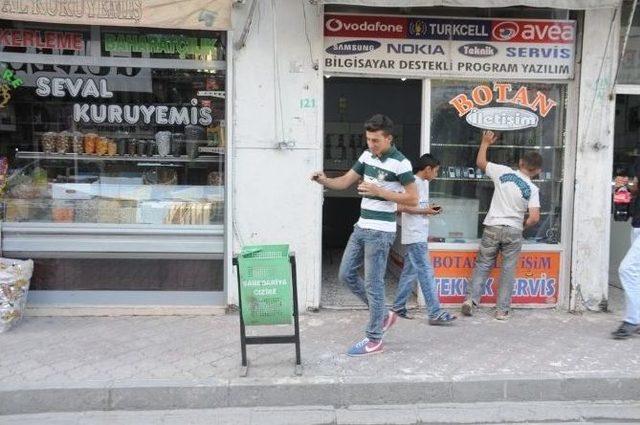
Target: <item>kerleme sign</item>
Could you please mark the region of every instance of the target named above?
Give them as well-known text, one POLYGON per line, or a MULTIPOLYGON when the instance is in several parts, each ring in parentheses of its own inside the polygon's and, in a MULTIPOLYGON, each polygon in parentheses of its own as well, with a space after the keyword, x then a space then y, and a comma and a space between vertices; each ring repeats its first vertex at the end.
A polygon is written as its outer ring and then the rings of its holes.
POLYGON ((1 19, 69 24, 116 26, 147 27, 181 29, 225 30, 230 29, 230 17, 232 0, 188 0, 177 2, 158 0, 5 0, 0 3, 0 15, 1 19))
POLYGON ((84 33, 78 32, 69 32, 27 29, 13 28, 0 28, 0 48, 4 48, 8 47, 15 48, 28 48, 78 51, 83 51, 85 47, 84 33))
POLYGON ((473 75, 479 78, 505 78, 566 79, 573 78, 574 70, 576 21, 570 20, 533 20, 474 18, 412 17, 337 14, 326 14, 324 25, 325 54, 324 63, 326 72, 387 74, 413 76, 466 76, 473 75))

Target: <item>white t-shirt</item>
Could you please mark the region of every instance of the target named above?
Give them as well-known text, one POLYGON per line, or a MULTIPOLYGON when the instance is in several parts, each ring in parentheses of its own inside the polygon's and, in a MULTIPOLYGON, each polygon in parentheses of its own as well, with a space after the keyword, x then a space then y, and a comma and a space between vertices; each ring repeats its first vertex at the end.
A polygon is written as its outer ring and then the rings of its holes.
MULTIPOLYGON (((401 244, 410 244, 420 242, 427 242, 428 238, 428 228, 429 222, 427 216, 423 214, 418 214, 402 213, 401 244)), ((426 208, 428 205, 428 185, 426 181, 416 175, 415 180, 419 197, 418 208, 426 208)))
POLYGON ((538 187, 533 184, 529 178, 518 170, 514 170, 509 167, 489 162, 486 168, 486 174, 494 183, 495 188, 491 203, 490 208, 483 224, 487 226, 493 226, 504 225, 523 230, 524 216, 529 208, 540 208, 538 187))

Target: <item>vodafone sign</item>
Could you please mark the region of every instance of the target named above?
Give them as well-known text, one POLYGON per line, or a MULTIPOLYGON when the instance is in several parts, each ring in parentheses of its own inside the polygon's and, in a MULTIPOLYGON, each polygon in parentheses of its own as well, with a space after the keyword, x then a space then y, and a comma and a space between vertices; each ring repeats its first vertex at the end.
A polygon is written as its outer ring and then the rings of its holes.
POLYGON ((338 16, 328 17, 325 21, 325 36, 358 37, 404 38, 407 30, 408 19, 400 17, 350 16, 352 15, 340 15, 338 16))

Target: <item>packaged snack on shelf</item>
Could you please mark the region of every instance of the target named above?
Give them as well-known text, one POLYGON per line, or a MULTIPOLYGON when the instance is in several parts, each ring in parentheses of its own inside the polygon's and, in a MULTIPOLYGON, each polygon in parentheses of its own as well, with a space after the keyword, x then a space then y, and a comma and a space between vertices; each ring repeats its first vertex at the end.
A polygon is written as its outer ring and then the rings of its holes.
POLYGON ((63 223, 69 223, 74 221, 74 206, 73 201, 61 200, 54 200, 52 206, 52 218, 54 222, 63 223))
POLYGON ((46 153, 53 153, 56 147, 56 141, 58 137, 58 134, 54 132, 45 132, 41 137, 42 150, 46 153))
POLYGON ((83 139, 83 134, 77 131, 76 131, 72 133, 71 140, 71 151, 76 154, 81 154, 84 152, 83 139))
POLYGON ((109 139, 108 142, 107 149, 107 153, 109 156, 113 156, 117 155, 118 151, 118 147, 117 143, 113 140, 109 139))
POLYGON ((80 200, 75 202, 75 215, 74 213, 75 222, 82 223, 95 223, 97 220, 97 204, 96 200, 92 199, 86 200, 80 200))
POLYGON ((96 141, 98 138, 97 134, 93 133, 88 133, 84 135, 84 152, 87 154, 95 154, 96 148, 96 141))
POLYGON ((96 143, 95 151, 96 155, 101 156, 107 155, 108 151, 108 147, 109 139, 106 137, 98 137, 96 143))
POLYGON ((66 131, 64 131, 59 133, 56 139, 55 146, 57 153, 63 154, 68 152, 71 144, 72 138, 72 134, 66 131))

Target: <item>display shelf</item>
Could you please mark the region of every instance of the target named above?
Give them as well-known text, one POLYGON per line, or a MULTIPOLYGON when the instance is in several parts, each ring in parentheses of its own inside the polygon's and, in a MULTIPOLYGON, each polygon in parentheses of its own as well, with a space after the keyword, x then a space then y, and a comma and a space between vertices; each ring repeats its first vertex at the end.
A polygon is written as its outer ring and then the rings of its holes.
POLYGON ((193 159, 185 155, 178 157, 153 155, 155 156, 131 156, 127 155, 121 156, 104 156, 68 153, 64 154, 37 152, 20 151, 16 152, 16 159, 29 159, 52 160, 83 161, 103 161, 116 162, 169 163, 173 162, 190 163, 211 163, 219 162, 219 156, 224 154, 223 148, 219 148, 221 151, 214 155, 200 156, 193 159))
MULTIPOLYGON (((505 145, 493 144, 490 149, 497 148, 520 149, 538 149, 542 150, 563 149, 565 146, 546 146, 524 145, 505 145)), ((478 149, 480 147, 480 143, 474 144, 451 144, 435 143, 431 143, 430 146, 433 147, 465 147, 478 149)))

